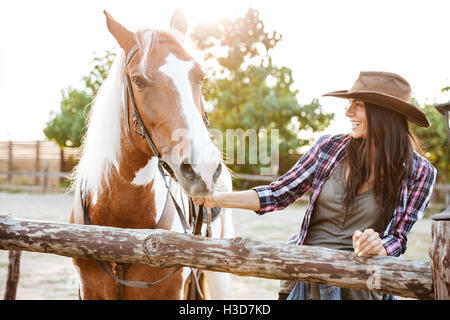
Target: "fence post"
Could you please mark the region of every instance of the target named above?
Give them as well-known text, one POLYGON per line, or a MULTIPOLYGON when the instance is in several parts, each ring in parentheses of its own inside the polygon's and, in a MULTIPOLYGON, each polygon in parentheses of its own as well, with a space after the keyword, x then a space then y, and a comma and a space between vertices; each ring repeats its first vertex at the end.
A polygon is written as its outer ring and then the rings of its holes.
MULTIPOLYGON (((62 173, 65 172, 65 163, 64 154, 64 150, 61 146, 60 151, 60 170, 58 170, 62 173)), ((64 177, 60 177, 59 180, 59 182, 61 185, 64 181, 64 177)))
POLYGON ((48 175, 49 165, 48 161, 45 161, 44 164, 44 169, 43 186, 43 192, 45 193, 47 192, 48 182, 48 175))
POLYGON ((432 225, 432 239, 429 253, 431 260, 431 266, 432 270, 434 291, 436 300, 450 300, 450 206, 445 211, 440 214, 437 214, 432 217, 433 220, 432 225))
POLYGON ((10 184, 12 179, 13 161, 13 151, 12 149, 13 145, 12 141, 9 141, 8 144, 8 174, 7 179, 10 184))
POLYGON ((15 250, 9 250, 9 261, 7 279, 4 297, 4 300, 15 300, 16 298, 17 288, 19 280, 20 274, 20 267, 21 251, 15 250))
MULTIPOLYGON (((36 172, 40 172, 40 141, 36 141, 36 148, 35 165, 35 170, 36 172)), ((35 178, 35 184, 38 185, 39 185, 40 180, 39 175, 36 175, 35 178)))

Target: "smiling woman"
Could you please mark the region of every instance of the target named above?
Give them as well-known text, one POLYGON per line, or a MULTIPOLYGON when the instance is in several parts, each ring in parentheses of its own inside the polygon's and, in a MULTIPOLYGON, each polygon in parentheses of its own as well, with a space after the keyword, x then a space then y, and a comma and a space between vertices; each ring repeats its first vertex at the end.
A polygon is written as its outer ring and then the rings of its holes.
MULTIPOLYGON (((409 130, 408 121, 427 128, 429 124, 424 113, 410 102, 411 89, 407 81, 397 74, 382 72, 361 72, 352 89, 332 92, 325 95, 350 99, 350 105, 345 113, 352 124, 352 132, 346 135, 322 136, 310 150, 284 175, 267 186, 262 186, 245 191, 229 193, 216 193, 212 196, 193 200, 208 207, 219 206, 250 209, 259 214, 284 209, 310 191, 309 203, 300 230, 288 239, 290 244, 318 246, 339 250, 353 251, 358 255, 384 255, 399 256, 405 252, 408 233, 415 222, 422 218, 431 196, 437 171, 431 164, 414 150, 415 140, 409 130)), ((289 299, 392 299, 393 297, 366 290, 354 290, 299 282, 282 287, 281 293, 289 299)))

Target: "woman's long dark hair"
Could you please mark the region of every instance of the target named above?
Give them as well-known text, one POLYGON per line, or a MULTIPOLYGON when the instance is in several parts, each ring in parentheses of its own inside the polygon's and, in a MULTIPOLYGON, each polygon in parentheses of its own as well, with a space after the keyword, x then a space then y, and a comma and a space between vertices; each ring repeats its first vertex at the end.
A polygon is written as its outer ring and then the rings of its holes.
POLYGON ((367 123, 367 137, 358 139, 351 138, 346 148, 346 162, 349 172, 346 191, 344 197, 344 209, 349 213, 355 206, 358 189, 369 180, 371 167, 371 141, 374 146, 374 179, 372 187, 375 199, 380 211, 379 219, 374 227, 375 231, 380 232, 384 231, 392 217, 398 201, 400 185, 403 178, 409 174, 412 163, 414 149, 420 149, 418 142, 410 130, 405 116, 377 105, 365 102, 365 107, 367 123))

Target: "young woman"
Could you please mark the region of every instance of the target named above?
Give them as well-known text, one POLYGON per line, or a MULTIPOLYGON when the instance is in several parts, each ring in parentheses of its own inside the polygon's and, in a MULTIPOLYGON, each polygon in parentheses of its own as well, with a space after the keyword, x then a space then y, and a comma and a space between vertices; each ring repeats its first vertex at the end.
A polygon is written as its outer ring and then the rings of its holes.
MULTIPOLYGON (((353 251, 358 255, 382 255, 399 256, 405 252, 408 233, 415 222, 423 216, 431 195, 436 175, 436 169, 413 149, 418 145, 408 126, 408 121, 427 128, 429 123, 424 113, 410 102, 411 89, 407 81, 398 75, 384 72, 361 72, 352 89, 332 92, 325 95, 349 99, 350 104, 345 113, 352 125, 351 133, 346 135, 322 136, 291 170, 270 185, 257 187, 246 191, 226 193, 216 193, 210 197, 194 199, 196 204, 203 204, 207 207, 226 207, 253 210, 260 214, 285 208, 310 191, 309 203, 300 230, 289 239, 288 243, 327 247, 332 249, 353 251)), ((382 299, 388 297, 375 292, 347 289, 298 282, 288 290, 288 299, 382 299)))

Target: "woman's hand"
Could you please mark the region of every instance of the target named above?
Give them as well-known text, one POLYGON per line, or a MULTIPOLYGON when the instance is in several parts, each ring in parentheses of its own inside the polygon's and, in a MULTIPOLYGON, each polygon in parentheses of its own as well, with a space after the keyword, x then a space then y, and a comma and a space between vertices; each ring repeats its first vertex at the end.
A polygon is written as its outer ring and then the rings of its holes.
POLYGON ((219 203, 216 197, 217 196, 215 192, 213 195, 205 197, 201 197, 193 198, 193 200, 194 204, 199 205, 204 205, 204 207, 209 208, 220 207, 219 203))
POLYGON ((371 229, 367 229, 362 232, 360 230, 356 230, 353 235, 353 245, 356 255, 360 256, 368 254, 375 255, 388 255, 382 243, 378 233, 371 229))

